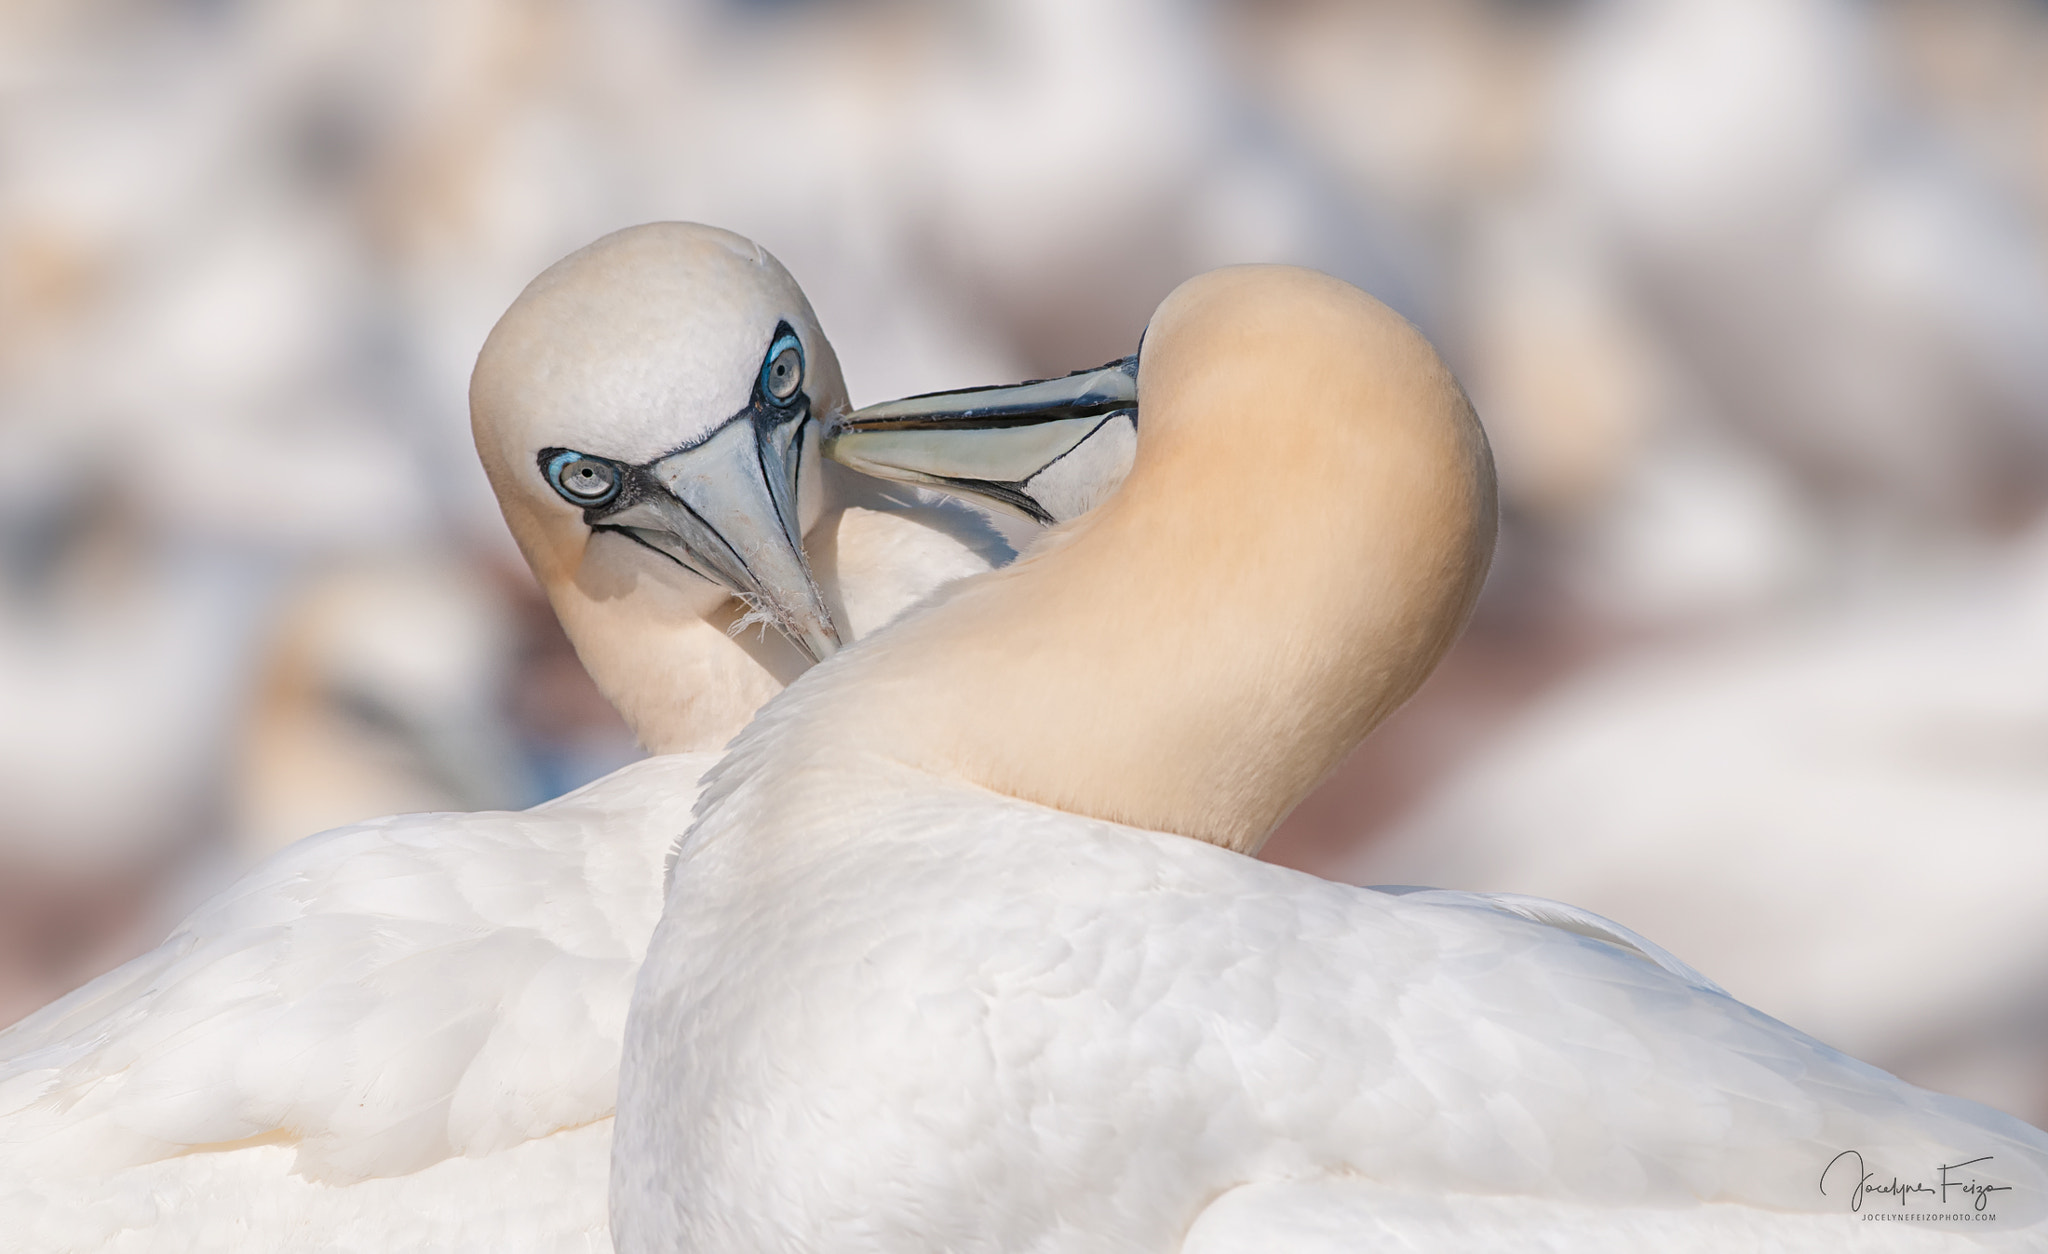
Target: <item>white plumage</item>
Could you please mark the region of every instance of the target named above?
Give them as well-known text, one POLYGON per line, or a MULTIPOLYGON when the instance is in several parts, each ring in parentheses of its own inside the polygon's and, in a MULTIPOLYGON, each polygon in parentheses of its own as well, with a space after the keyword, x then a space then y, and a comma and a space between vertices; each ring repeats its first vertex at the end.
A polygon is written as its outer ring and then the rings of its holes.
POLYGON ((1890 1175, 1995 1155, 1999 1215, 2014 1225, 2041 1216, 2048 1142, 2015 1119, 1913 1088, 1615 946, 1505 914, 1341 886, 1166 834, 1081 819, 852 753, 804 771, 776 770, 766 733, 821 711, 794 701, 756 727, 761 758, 720 771, 728 795, 689 842, 636 1009, 627 1066, 660 1074, 660 1088, 627 1082, 613 1188, 622 1249, 1171 1250, 1191 1222, 1215 1237, 1185 1249, 1302 1248, 1283 1241, 1245 1246, 1222 1233, 1311 1226, 1357 1210, 1378 1229, 1341 1228, 1325 1248, 1471 1248, 1429 1242, 1488 1235, 1491 1249, 1543 1249, 1570 1233, 1616 1248, 1726 1250, 1769 1239, 1792 1249, 1860 1248, 1870 1229, 1849 1214, 1845 1174, 1830 1197, 1817 1188, 1831 1157, 1860 1146, 1890 1175), (1281 1187, 1246 1220, 1205 1209, 1232 1189, 1281 1187), (660 1142, 642 1140, 641 1102, 677 1112, 660 1142), (1409 1210, 1386 1213, 1374 1195, 1412 1196, 1409 1210))
POLYGON ((0 1214, 20 1249, 440 1249, 604 1249, 602 1178, 626 999, 659 907, 660 858, 688 818, 705 754, 652 757, 531 811, 401 816, 335 830, 294 844, 195 912, 161 946, 0 1033, 0 1214))
MULTIPOLYGON (((779 322, 794 326, 810 363, 798 393, 826 415, 844 406, 836 364, 793 279, 750 242, 707 228, 665 224, 610 236, 537 280, 495 335, 520 343, 479 362, 475 413, 479 445, 521 545, 559 608, 582 657, 626 713, 656 755, 531 811, 409 815, 344 827, 291 845, 196 911, 160 946, 0 1033, 0 1233, 9 1247, 53 1251, 173 1249, 594 1251, 609 1248, 603 1192, 621 1036, 632 981, 659 913, 662 858, 685 828, 709 754, 678 751, 721 738, 805 663, 767 628, 734 640, 731 589, 714 585, 645 536, 684 554, 727 539, 600 531, 547 480, 542 448, 573 444, 592 457, 645 457, 649 449, 691 472, 690 455, 745 402, 779 322)), ((1003 561, 1009 550, 962 507, 911 507, 856 489, 823 501, 803 492, 825 605, 849 636, 885 622, 938 582, 1003 561)), ((737 510, 700 519, 722 537, 764 524, 737 510)), ((814 456, 788 467, 805 489, 820 477, 814 456)))
POLYGON ((612 1181, 613 1228, 623 1254, 660 1250, 1363 1250, 2041 1248, 2048 1209, 2048 1136, 1987 1108, 1913 1088, 1738 1003, 1636 936, 1565 906, 1433 892, 1377 892, 1323 881, 1241 856, 1430 670, 1471 608, 1493 539, 1491 458, 1458 388, 1414 330, 1354 289, 1306 272, 1250 267, 1193 279, 1162 304, 1146 336, 1138 458, 1119 493, 1003 570, 952 585, 910 616, 817 669, 764 709, 708 778, 697 821, 682 843, 628 1023, 612 1181), (1880 1205, 1843 1161, 1866 1163, 1871 1184, 1954 1178, 1941 1231, 1876 1229, 1859 1215, 1880 1205))

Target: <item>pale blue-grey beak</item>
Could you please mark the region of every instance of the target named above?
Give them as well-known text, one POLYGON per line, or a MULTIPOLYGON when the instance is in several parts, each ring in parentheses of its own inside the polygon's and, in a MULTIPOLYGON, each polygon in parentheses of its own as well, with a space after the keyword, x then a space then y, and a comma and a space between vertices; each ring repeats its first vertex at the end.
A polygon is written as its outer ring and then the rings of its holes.
POLYGON ((834 654, 841 641, 801 549, 801 530, 795 503, 802 435, 796 423, 762 432, 744 416, 726 423, 700 444, 637 468, 651 488, 595 525, 625 532, 704 577, 731 590, 818 661, 834 654))
POLYGON ((932 487, 1041 524, 1060 523, 1087 511, 1111 493, 1128 473, 1135 450, 1137 360, 1135 356, 1061 378, 922 395, 870 406, 830 421, 823 436, 821 450, 841 464, 875 477, 932 487))
POLYGON ((779 326, 748 406, 692 444, 638 465, 570 449, 548 448, 539 452, 540 472, 565 499, 584 508, 584 520, 594 530, 621 534, 740 596, 761 619, 773 625, 817 661, 832 656, 842 641, 803 553, 799 508, 806 431, 810 423, 809 398, 802 390, 801 347, 786 323, 779 326))

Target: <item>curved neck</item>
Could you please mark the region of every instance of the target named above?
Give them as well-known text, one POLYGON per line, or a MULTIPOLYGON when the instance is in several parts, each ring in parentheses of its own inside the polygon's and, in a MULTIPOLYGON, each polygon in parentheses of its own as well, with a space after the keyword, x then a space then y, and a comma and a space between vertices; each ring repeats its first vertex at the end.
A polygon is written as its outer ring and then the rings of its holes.
POLYGON ((594 598, 577 583, 551 589, 551 601, 587 672, 650 754, 718 751, 749 722, 755 711, 803 670, 809 663, 773 629, 746 628, 736 637, 727 633, 745 609, 729 597, 712 611, 659 606, 655 597, 594 598))
POLYGON ((1412 327, 1356 289, 1312 272, 1248 266, 1200 277, 1173 294, 1152 321, 1141 369, 1140 445, 1130 479, 1099 511, 1053 533, 1011 567, 958 585, 944 601, 830 666, 844 702, 828 730, 836 742, 868 745, 900 761, 1061 810, 1196 837, 1248 853, 1366 734, 1416 689, 1464 625, 1489 563, 1496 516, 1491 459, 1473 412, 1436 354, 1412 327))

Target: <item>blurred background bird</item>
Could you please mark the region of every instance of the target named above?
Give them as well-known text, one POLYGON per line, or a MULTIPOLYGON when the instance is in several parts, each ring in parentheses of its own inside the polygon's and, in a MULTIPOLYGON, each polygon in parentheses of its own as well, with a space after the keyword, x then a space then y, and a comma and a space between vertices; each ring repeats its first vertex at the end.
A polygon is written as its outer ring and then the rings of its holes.
POLYGON ((1133 351, 1146 312, 1182 277, 1230 261, 1306 263, 1372 290, 1443 345, 1494 437, 1506 510, 1500 556, 1473 629, 1422 693, 1290 819, 1265 855, 1321 874, 1562 895, 1647 933, 1748 1001, 1909 1078, 2048 1119, 2048 937, 2023 906, 2048 885, 2048 672, 2041 663, 2048 491, 2048 7, 2035 0, 986 0, 300 0, 17 0, 0 6, 0 751, 0 1023, 148 946, 212 885, 299 835, 394 810, 532 804, 632 758, 632 739, 587 681, 511 548, 469 444, 464 389, 483 334, 533 273, 608 230, 658 218, 709 221, 762 241, 803 282, 844 363, 853 402, 1087 367, 1133 351), (1968 921, 1967 972, 1941 961, 1948 920, 1968 921))

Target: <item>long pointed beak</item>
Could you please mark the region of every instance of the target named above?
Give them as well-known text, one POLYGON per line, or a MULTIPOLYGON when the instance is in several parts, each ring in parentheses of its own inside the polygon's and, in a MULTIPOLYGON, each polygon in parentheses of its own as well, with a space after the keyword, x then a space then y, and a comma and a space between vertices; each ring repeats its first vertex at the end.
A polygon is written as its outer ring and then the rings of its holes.
POLYGON ((1063 378, 924 395, 873 405, 840 417, 828 424, 821 448, 833 460, 875 477, 932 487, 1041 524, 1059 523, 1085 512, 1110 494, 1128 473, 1135 450, 1137 360, 1135 356, 1063 378))
POLYGON ((604 516, 601 525, 627 534, 735 593, 817 661, 831 656, 842 642, 803 553, 797 502, 803 422, 760 422, 751 409, 730 421, 699 444, 637 469, 640 480, 629 504, 604 516))

